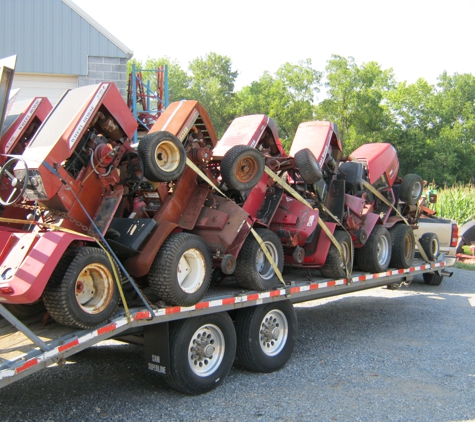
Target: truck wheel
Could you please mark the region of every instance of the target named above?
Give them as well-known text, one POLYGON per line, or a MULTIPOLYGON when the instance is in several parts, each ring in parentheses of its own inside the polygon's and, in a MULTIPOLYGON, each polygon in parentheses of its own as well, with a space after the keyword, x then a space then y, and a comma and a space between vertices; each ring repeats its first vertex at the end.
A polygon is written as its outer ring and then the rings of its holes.
POLYGON ((431 272, 429 273, 424 273, 423 275, 424 283, 428 285, 430 285, 437 286, 441 284, 444 278, 445 277, 438 272, 431 272))
POLYGON ((398 224, 388 231, 390 232, 392 243, 392 251, 390 263, 390 266, 394 268, 409 268, 413 262, 415 250, 415 239, 413 229, 409 226, 405 224, 398 224))
POLYGON ((58 323, 78 328, 93 328, 104 322, 114 314, 118 305, 119 295, 110 260, 103 250, 93 247, 82 247, 68 250, 58 263, 43 293, 43 301, 48 312, 58 323))
POLYGON ((366 243, 363 247, 356 249, 355 254, 355 261, 358 268, 362 271, 374 273, 384 272, 388 268, 391 256, 391 238, 387 229, 381 225, 376 225, 370 235, 366 243))
POLYGON ((228 314, 224 312, 186 319, 173 323, 170 330, 170 369, 168 375, 164 378, 170 387, 182 392, 193 395, 209 392, 221 384, 229 372, 234 362, 236 351, 236 335, 233 323, 228 314))
POLYGON ((137 151, 144 164, 144 174, 147 179, 154 182, 168 182, 177 179, 184 171, 186 164, 186 153, 183 145, 177 137, 166 131, 161 131, 145 135, 139 143, 137 151))
POLYGON ((420 176, 413 174, 409 174, 404 177, 400 186, 399 192, 399 196, 402 201, 409 205, 415 205, 419 200, 422 194, 423 188, 423 180, 420 176))
POLYGON ((295 345, 297 336, 297 319, 294 307, 289 300, 242 309, 237 313, 235 324, 238 344, 237 349, 237 359, 245 368, 258 372, 272 372, 280 369, 289 361, 295 345))
POLYGON ((171 234, 164 242, 156 256, 149 272, 149 281, 152 291, 160 298, 172 305, 185 306, 192 306, 201 300, 208 289, 211 280, 212 266, 210 252, 204 240, 196 235, 182 232, 171 234))
POLYGON ((230 188, 242 191, 248 190, 254 187, 261 179, 264 173, 265 162, 263 157, 258 150, 246 145, 236 145, 227 152, 223 158, 220 165, 222 178, 226 185, 230 188))
POLYGON ((306 183, 311 184, 317 183, 323 177, 321 168, 313 153, 309 149, 305 148, 297 152, 294 157, 296 164, 303 179, 306 183))
POLYGON ((419 240, 420 245, 426 254, 429 260, 433 261, 437 260, 440 252, 439 243, 438 237, 436 233, 424 233, 419 240))
MULTIPOLYGON (((256 238, 250 232, 237 258, 236 267, 234 274, 239 285, 245 288, 253 290, 267 290, 272 288, 278 283, 278 278, 271 264, 267 259, 256 238)), ((261 237, 278 269, 282 272, 283 266, 283 248, 279 238, 275 233, 267 229, 260 228, 255 231, 261 237)))
POLYGON ((350 235, 344 231, 339 230, 334 232, 334 236, 343 250, 344 260, 343 261, 339 251, 334 244, 331 244, 327 257, 324 264, 320 269, 321 274, 325 277, 338 279, 339 278, 346 278, 347 274, 345 268, 345 264, 348 270, 348 276, 352 272, 354 252, 353 243, 350 235))

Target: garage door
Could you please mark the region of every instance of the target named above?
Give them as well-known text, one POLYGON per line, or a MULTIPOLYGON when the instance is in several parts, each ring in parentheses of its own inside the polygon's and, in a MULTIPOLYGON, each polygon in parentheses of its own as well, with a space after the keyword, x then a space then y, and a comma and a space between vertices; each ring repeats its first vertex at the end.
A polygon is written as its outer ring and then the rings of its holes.
POLYGON ((13 88, 21 88, 16 100, 28 99, 37 96, 46 96, 53 105, 59 100, 67 89, 78 88, 78 76, 36 75, 20 73, 15 73, 13 84, 13 88))

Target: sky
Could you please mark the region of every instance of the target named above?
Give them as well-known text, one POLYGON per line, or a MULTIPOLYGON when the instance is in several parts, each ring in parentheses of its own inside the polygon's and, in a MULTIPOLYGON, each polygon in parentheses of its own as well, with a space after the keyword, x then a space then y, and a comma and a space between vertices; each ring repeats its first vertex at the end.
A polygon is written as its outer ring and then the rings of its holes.
POLYGON ((193 1, 189 0, 73 0, 76 4, 134 52, 134 57, 140 59, 167 57, 177 60, 185 71, 190 61, 212 52, 230 57, 234 70, 240 72, 235 84, 237 90, 259 79, 266 70, 273 74, 285 62, 297 64, 299 60, 310 58, 314 69, 323 71, 332 54, 354 58, 358 65, 374 60, 384 69, 392 68, 397 81, 412 83, 421 77, 434 84, 442 72, 475 74, 475 0, 411 0, 329 0, 325 1, 317 0, 242 0, 238 1, 212 0, 193 1))

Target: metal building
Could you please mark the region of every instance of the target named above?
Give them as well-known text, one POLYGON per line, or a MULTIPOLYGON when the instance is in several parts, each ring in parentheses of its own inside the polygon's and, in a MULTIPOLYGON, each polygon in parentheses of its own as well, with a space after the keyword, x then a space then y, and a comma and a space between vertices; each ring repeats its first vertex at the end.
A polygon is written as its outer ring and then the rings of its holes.
POLYGON ((127 87, 126 66, 127 62, 132 56, 132 51, 70 0, 0 0, 0 58, 14 55, 18 56, 13 88, 21 88, 17 100, 39 96, 47 96, 54 105, 65 90, 104 81, 111 81, 116 84, 125 100, 127 87))

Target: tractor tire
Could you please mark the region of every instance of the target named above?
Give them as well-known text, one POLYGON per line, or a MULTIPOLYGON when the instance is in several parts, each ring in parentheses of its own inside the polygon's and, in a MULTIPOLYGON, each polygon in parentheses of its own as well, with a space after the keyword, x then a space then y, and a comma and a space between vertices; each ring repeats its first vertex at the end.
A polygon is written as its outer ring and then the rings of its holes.
POLYGON ((151 289, 158 297, 171 305, 184 306, 191 306, 199 302, 207 292, 211 279, 212 269, 211 254, 204 240, 196 235, 182 232, 172 234, 165 240, 153 262, 148 276, 151 289))
MULTIPOLYGON (((112 317, 118 307, 119 294, 112 265, 106 253, 101 249, 94 247, 82 247, 68 250, 60 260, 43 292, 43 301, 46 309, 53 319, 63 325, 79 328, 94 328, 112 317)), ((119 274, 117 267, 115 272, 119 274)))
MULTIPOLYGON (((234 275, 239 285, 242 287, 253 290, 267 290, 273 288, 279 281, 272 265, 267 259, 258 242, 251 232, 245 241, 237 259, 234 275)), ((267 229, 260 228, 255 230, 266 246, 278 269, 282 272, 284 259, 283 256, 283 248, 279 237, 273 232, 267 229)))
POLYGON ((220 165, 222 178, 228 188, 244 191, 251 189, 260 181, 264 173, 265 163, 264 159, 260 152, 254 148, 244 145, 236 145, 227 152, 223 158, 220 165))
POLYGON ((169 336, 170 342, 170 366, 168 374, 164 379, 171 388, 193 396, 211 391, 220 385, 228 374, 234 362, 236 351, 236 334, 233 323, 229 315, 225 312, 195 317, 182 320, 172 323, 169 336))
POLYGON ((334 232, 334 236, 342 248, 344 253, 344 263, 338 250, 334 244, 331 244, 327 257, 324 264, 320 269, 321 274, 325 277, 334 279, 347 278, 347 273, 345 267, 348 269, 348 276, 351 274, 353 267, 354 249, 351 237, 347 232, 339 230, 334 232))
POLYGON ((415 249, 415 239, 413 230, 410 226, 401 223, 396 225, 389 230, 392 242, 392 251, 390 263, 390 267, 395 268, 408 268, 413 264, 415 249))
POLYGON ((357 267, 362 271, 373 273, 378 273, 386 271, 389 265, 391 257, 391 238, 387 229, 381 225, 376 225, 368 238, 368 239, 364 246, 355 250, 355 262, 357 267))
POLYGON ((267 373, 281 369, 289 360, 294 349, 297 337, 298 325, 295 309, 289 300, 266 304, 243 309, 238 312, 235 321, 237 337, 237 361, 249 370, 267 373))
POLYGON ((440 249, 438 237, 436 233, 424 233, 419 240, 420 245, 430 261, 436 261, 440 253, 440 249))
POLYGON ((420 176, 413 174, 409 174, 404 177, 399 190, 399 198, 407 204, 409 205, 413 205, 417 204, 422 194, 423 190, 423 180, 420 176))
POLYGON ((161 131, 145 135, 139 143, 137 151, 144 165, 144 174, 147 179, 153 182, 168 182, 178 179, 184 171, 186 164, 186 153, 183 145, 177 137, 166 131, 161 131))
POLYGON ((312 185, 316 183, 321 180, 323 176, 322 171, 318 162, 313 153, 308 149, 306 148, 301 150, 296 153, 294 158, 297 166, 299 170, 300 174, 305 182, 312 185))

